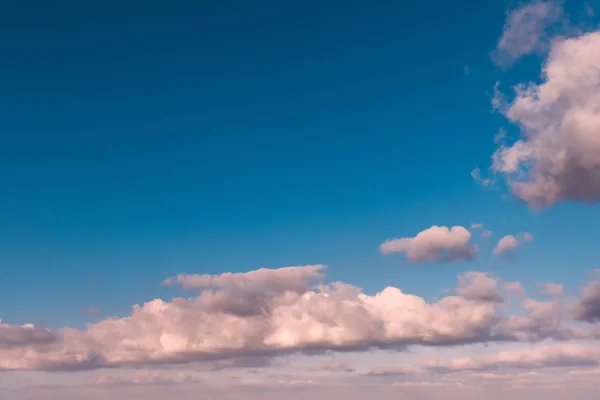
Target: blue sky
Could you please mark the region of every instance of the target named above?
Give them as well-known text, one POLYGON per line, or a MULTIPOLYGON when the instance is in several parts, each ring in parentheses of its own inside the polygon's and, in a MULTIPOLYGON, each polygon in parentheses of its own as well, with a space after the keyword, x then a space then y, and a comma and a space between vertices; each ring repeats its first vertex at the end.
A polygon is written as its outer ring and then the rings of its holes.
MULTIPOLYGON (((469 175, 476 166, 485 167, 494 148, 493 135, 508 124, 490 109, 494 83, 526 75, 528 58, 506 77, 488 58, 502 30, 506 5, 500 2, 466 2, 460 5, 426 4, 330 2, 326 5, 290 2, 186 4, 108 2, 94 7, 37 3, 32 10, 16 3, 7 6, 2 18, 2 88, 0 98, 4 130, 0 152, 4 193, 1 199, 0 260, 7 278, 0 282, 0 296, 12 306, 3 310, 4 319, 80 325, 86 317, 79 314, 80 307, 100 307, 111 314, 128 313, 130 305, 156 297, 156 283, 178 271, 211 273, 326 262, 330 276, 376 290, 390 280, 435 296, 440 284, 451 286, 463 265, 437 268, 434 286, 428 269, 402 266, 398 261, 381 259, 376 245, 390 237, 411 235, 434 224, 461 226, 480 221, 501 234, 527 229, 558 243, 573 242, 573 228, 592 238, 600 228, 581 223, 598 211, 580 206, 532 216, 524 206, 503 200, 497 191, 483 191, 469 175), (27 303, 10 304, 26 286, 31 291, 27 303)), ((523 259, 537 270, 564 271, 564 263, 577 257, 574 268, 589 269, 589 256, 550 254, 523 259)), ((486 258, 477 267, 490 268, 486 258)), ((508 271, 526 276, 528 271, 508 271)))
MULTIPOLYGON (((568 194, 538 212, 499 175, 493 188, 479 184, 470 174, 478 166, 486 175, 498 146, 493 137, 503 128, 513 143, 520 135, 518 126, 492 107, 495 83, 508 96, 516 83, 540 82, 540 67, 548 58, 550 42, 519 57, 508 67, 494 63, 492 55, 513 12, 528 3, 493 1, 440 2, 272 1, 135 2, 126 0, 85 4, 76 1, 7 3, 0 14, 0 118, 3 127, 0 136, 0 267, 0 317, 3 323, 84 329, 85 324, 130 314, 132 305, 189 294, 180 288, 160 286, 163 280, 178 273, 217 274, 296 265, 327 264, 327 281, 344 281, 373 294, 390 285, 430 300, 444 296, 463 272, 482 271, 533 289, 542 282, 563 282, 566 295, 576 296, 598 264, 599 207, 568 194), (378 245, 391 238, 412 237, 434 225, 468 227, 480 222, 495 235, 481 239, 481 230, 471 230, 479 257, 458 262, 413 264, 401 254, 382 255, 378 245), (491 253, 501 236, 529 231, 535 240, 519 248, 515 263, 491 253), (85 315, 81 308, 100 308, 98 315, 85 315)), ((567 1, 559 6, 566 37, 594 30, 596 2, 567 1)))

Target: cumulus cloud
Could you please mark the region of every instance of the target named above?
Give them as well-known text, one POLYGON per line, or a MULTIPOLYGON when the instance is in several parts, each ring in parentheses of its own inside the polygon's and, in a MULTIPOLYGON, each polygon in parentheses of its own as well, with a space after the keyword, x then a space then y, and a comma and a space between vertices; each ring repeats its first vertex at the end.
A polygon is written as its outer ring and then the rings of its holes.
POLYGON ((578 319, 590 322, 596 322, 600 321, 600 281, 593 281, 584 286, 582 290, 580 299, 576 307, 575 314, 578 319))
POLYGON ((515 88, 516 96, 512 102, 501 107, 502 112, 510 121, 519 125, 522 132, 522 138, 509 146, 503 145, 494 152, 492 169, 495 173, 504 176, 510 189, 515 196, 528 204, 531 208, 540 209, 560 202, 567 201, 591 204, 600 201, 600 52, 600 30, 568 39, 554 41, 542 72, 542 82, 519 85, 515 88))
MULTIPOLYGON (((0 349, 0 369, 48 369, 91 368, 137 364, 183 362, 220 359, 252 355, 276 355, 284 352, 338 350, 356 350, 378 347, 417 345, 433 346, 498 340, 493 330, 498 320, 496 303, 488 301, 488 295, 471 288, 486 281, 480 277, 464 278, 460 287, 466 296, 447 296, 432 304, 420 297, 404 293, 399 288, 389 287, 373 295, 368 295, 359 290, 349 291, 347 285, 333 285, 324 291, 314 288, 296 292, 301 285, 290 284, 287 272, 264 272, 270 279, 260 280, 250 279, 252 290, 258 290, 263 284, 268 295, 245 298, 251 303, 245 313, 232 306, 240 294, 239 285, 223 284, 220 275, 202 285, 213 289, 203 289, 197 297, 188 299, 177 298, 169 302, 157 299, 140 306, 136 305, 129 317, 108 319, 87 326, 87 331, 59 330, 60 340, 54 343, 0 349), (279 293, 272 288, 292 288, 279 293), (334 292, 339 287, 344 293, 339 296, 334 292), (272 276, 276 276, 283 282, 274 282, 272 276)), ((306 282, 306 276, 323 267, 306 266, 307 273, 294 273, 299 282, 306 282)), ((256 270, 247 274, 256 278, 256 270)), ((238 275, 235 282, 246 280, 238 275)))
POLYGON ((493 254, 497 256, 505 256, 514 261, 515 251, 525 243, 529 242, 533 240, 533 236, 529 233, 523 233, 519 235, 519 238, 513 235, 507 235, 501 238, 493 250, 493 254))
POLYGON ((31 324, 21 325, 4 324, 0 319, 0 350, 4 347, 25 346, 39 344, 46 344, 55 342, 57 338, 50 330, 43 328, 37 327, 31 324))
POLYGON ((521 57, 528 54, 545 50, 548 46, 549 38, 547 32, 549 27, 563 18, 563 10, 559 5, 552 1, 535 1, 514 10, 508 14, 504 27, 503 33, 498 42, 495 50, 492 54, 492 58, 496 64, 504 67, 508 67, 515 61, 521 57))
POLYGON ((380 250, 383 254, 398 253, 404 253, 409 261, 414 263, 459 261, 470 260, 476 256, 477 252, 476 247, 470 244, 471 234, 467 229, 461 226, 455 226, 451 228, 444 226, 433 226, 420 232, 414 237, 397 238, 388 240, 380 245, 380 250))
POLYGON ((550 296, 558 296, 562 295, 564 290, 564 285, 562 284, 558 284, 549 282, 547 283, 541 284, 539 287, 540 294, 550 296))
POLYGON ((469 272, 459 277, 457 293, 463 297, 470 300, 486 302, 502 302, 503 298, 499 290, 499 282, 497 279, 489 277, 486 273, 480 272, 469 272))

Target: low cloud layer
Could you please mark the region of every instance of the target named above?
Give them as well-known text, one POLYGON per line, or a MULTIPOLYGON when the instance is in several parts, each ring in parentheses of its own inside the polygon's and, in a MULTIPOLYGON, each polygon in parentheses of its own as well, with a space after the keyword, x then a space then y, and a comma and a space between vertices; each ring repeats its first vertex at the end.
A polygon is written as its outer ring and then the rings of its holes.
POLYGON ((474 358, 464 357, 451 360, 447 362, 437 362, 435 366, 431 366, 431 370, 442 373, 469 371, 487 371, 503 369, 535 369, 565 367, 584 367, 597 366, 600 361, 600 348, 596 347, 577 344, 566 344, 562 343, 531 348, 502 351, 486 357, 474 358))
MULTIPOLYGON (((42 369, 92 369, 102 367, 233 359, 254 356, 268 357, 297 352, 315 353, 329 350, 358 351, 370 348, 402 348, 408 346, 448 346, 475 343, 542 340, 548 338, 599 338, 600 333, 590 327, 571 327, 567 318, 574 313, 557 303, 544 303, 529 299, 523 300, 521 315, 504 315, 502 304, 512 283, 508 284, 481 272, 470 272, 459 276, 455 294, 432 303, 394 287, 388 287, 373 295, 366 294, 359 288, 340 282, 322 283, 325 267, 321 265, 274 269, 262 269, 245 273, 215 275, 180 275, 188 287, 201 290, 195 298, 176 298, 169 302, 158 299, 134 307, 130 316, 123 318, 110 318, 88 326, 86 330, 64 329, 53 332, 31 326, 0 325, 0 370, 42 369)), ((577 307, 579 319, 593 322, 597 316, 596 285, 585 287, 577 307)))
POLYGON ((477 254, 477 248, 470 243, 471 237, 471 233, 465 228, 461 226, 455 226, 451 228, 444 226, 434 226, 430 228, 423 230, 413 237, 408 237, 392 239, 388 240, 380 245, 380 250, 383 254, 400 253, 404 253, 409 261, 416 263, 461 261, 473 259, 477 254))

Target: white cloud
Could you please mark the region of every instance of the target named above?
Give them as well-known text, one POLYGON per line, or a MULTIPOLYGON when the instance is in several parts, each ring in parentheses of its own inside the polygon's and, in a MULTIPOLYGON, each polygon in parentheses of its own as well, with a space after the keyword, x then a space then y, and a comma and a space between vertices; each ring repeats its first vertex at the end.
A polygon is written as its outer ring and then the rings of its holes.
POLYGON ((416 263, 461 261, 473 259, 477 253, 476 248, 470 244, 471 234, 467 229, 461 226, 455 226, 451 228, 444 226, 433 226, 420 232, 414 237, 409 237, 393 239, 388 240, 380 245, 380 250, 383 254, 398 253, 404 253, 409 261, 416 263))
POLYGON ((542 82, 538 84, 533 83, 516 86, 516 98, 501 109, 507 118, 521 127, 523 137, 509 146, 501 146, 495 151, 492 170, 504 176, 512 192, 531 207, 537 209, 565 201, 592 203, 600 201, 600 111, 600 30, 569 39, 555 40, 543 68, 542 82))
MULTIPOLYGON (((131 315, 125 318, 104 320, 88 326, 86 331, 67 329, 59 331, 60 340, 54 343, 24 346, 13 346, 0 350, 0 369, 47 369, 92 368, 138 364, 182 362, 228 358, 247 355, 276 355, 282 352, 365 349, 373 346, 380 347, 414 345, 446 345, 494 340, 493 326, 498 320, 496 304, 488 301, 479 301, 480 293, 470 288, 486 280, 480 277, 460 286, 468 298, 460 296, 448 296, 435 303, 429 303, 420 297, 404 293, 399 289, 390 286, 372 296, 356 291, 347 291, 347 285, 330 285, 326 291, 320 291, 318 287, 300 293, 290 290, 280 292, 264 290, 265 296, 248 296, 244 298, 248 303, 241 311, 236 301, 241 293, 238 285, 219 285, 217 290, 204 290, 194 299, 177 298, 170 302, 157 299, 140 306, 134 306, 131 315), (339 297, 334 291, 339 287, 344 292, 339 297)), ((289 283, 288 272, 262 272, 274 279, 260 280, 250 279, 252 290, 258 290, 263 284, 265 288, 300 287, 289 283)), ((293 273, 300 282, 306 282, 306 274, 293 273)), ((231 282, 215 276, 211 282, 231 282)), ((313 266, 306 266, 307 271, 322 270, 313 266)), ((250 271, 247 276, 256 277, 256 271, 250 271)), ((246 280, 240 276, 236 276, 235 282, 246 280)))
POLYGON ((525 243, 529 242, 533 240, 533 235, 527 232, 519 235, 520 239, 513 235, 507 235, 501 238, 493 250, 493 254, 499 256, 505 256, 509 258, 514 260, 515 251, 525 243))
POLYGON ((552 1, 535 1, 512 11, 507 17, 504 27, 503 33, 499 40, 495 51, 492 55, 493 60, 498 64, 506 67, 511 65, 514 61, 523 56, 531 53, 541 51, 546 49, 549 41, 547 34, 548 27, 562 19, 563 15, 563 11, 561 7, 552 1))

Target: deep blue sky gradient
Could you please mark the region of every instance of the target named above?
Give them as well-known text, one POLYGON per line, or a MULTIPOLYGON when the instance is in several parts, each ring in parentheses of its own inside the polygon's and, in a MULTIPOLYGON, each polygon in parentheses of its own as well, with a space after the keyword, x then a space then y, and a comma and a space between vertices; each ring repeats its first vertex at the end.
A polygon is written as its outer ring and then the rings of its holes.
POLYGON ((0 254, 0 317, 9 322, 30 322, 78 326, 95 318, 79 314, 82 307, 100 307, 105 315, 125 315, 133 303, 180 294, 177 290, 158 286, 163 279, 179 272, 213 273, 312 263, 328 263, 330 279, 348 281, 373 292, 391 284, 429 297, 441 295, 440 287, 453 287, 457 272, 475 269, 490 270, 506 278, 533 284, 541 276, 574 286, 586 278, 585 271, 598 267, 599 249, 589 249, 600 233, 598 209, 564 204, 536 215, 496 190, 484 191, 469 175, 475 166, 485 168, 494 149, 493 136, 500 127, 516 130, 491 111, 490 98, 497 79, 505 89, 518 82, 538 79, 540 58, 530 55, 507 73, 494 66, 488 56, 502 33, 505 1, 424 2, 377 1, 261 1, 124 1, 115 2, 22 1, 3 4, 0 14, 0 254), (516 266, 490 259, 491 242, 482 242, 482 258, 474 263, 410 266, 399 257, 381 257, 376 246, 387 238, 412 235, 434 224, 467 226, 480 221, 500 235, 530 230, 536 238, 522 253, 516 266))

